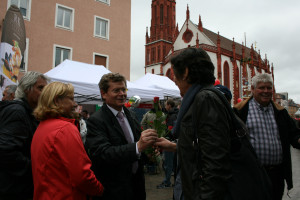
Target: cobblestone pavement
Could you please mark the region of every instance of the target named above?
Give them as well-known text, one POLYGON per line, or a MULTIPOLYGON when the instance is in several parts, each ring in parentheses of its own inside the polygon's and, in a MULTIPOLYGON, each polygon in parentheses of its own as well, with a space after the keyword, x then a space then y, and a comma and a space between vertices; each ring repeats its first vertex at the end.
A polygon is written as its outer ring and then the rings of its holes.
MULTIPOLYGON (((162 182, 164 176, 164 172, 160 169, 157 174, 153 175, 147 174, 146 172, 145 176, 146 182, 146 186, 147 200, 172 200, 173 188, 156 189, 156 186, 162 182)), ((292 148, 291 149, 292 162, 293 170, 293 179, 294 187, 289 193, 290 199, 287 195, 287 191, 285 191, 283 198, 283 200, 300 200, 300 150, 292 148)), ((173 182, 173 178, 172 176, 172 180, 173 182)))
MULTIPOLYGON (((173 193, 173 189, 171 186, 170 188, 158 189, 155 187, 158 185, 162 182, 164 177, 164 173, 161 169, 157 171, 157 174, 152 175, 145 173, 145 177, 146 193, 146 200, 172 200, 173 193)), ((173 182, 173 175, 171 178, 172 184, 173 182)))
POLYGON ((287 195, 286 196, 287 192, 286 190, 284 194, 283 200, 299 200, 300 198, 300 150, 292 148, 291 149, 292 162, 293 174, 293 188, 289 193, 290 199, 287 195))

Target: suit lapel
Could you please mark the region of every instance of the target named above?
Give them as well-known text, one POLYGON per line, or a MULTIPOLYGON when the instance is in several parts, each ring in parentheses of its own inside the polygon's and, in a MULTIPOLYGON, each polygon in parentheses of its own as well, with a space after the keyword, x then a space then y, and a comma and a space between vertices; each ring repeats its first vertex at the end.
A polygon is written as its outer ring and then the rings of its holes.
POLYGON ((121 136, 122 137, 123 137, 126 142, 127 142, 126 138, 122 129, 116 117, 107 106, 106 104, 103 104, 103 108, 108 115, 111 120, 113 126, 117 133, 118 132, 121 136))

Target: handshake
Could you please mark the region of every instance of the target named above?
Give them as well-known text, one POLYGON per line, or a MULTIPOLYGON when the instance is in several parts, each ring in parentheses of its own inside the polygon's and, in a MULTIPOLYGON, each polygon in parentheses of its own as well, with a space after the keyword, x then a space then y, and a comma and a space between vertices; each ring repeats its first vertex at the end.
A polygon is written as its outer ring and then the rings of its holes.
POLYGON ((144 150, 147 148, 153 146, 158 147, 159 150, 169 151, 172 152, 176 152, 177 147, 176 143, 174 143, 162 137, 159 138, 157 134, 156 130, 152 129, 146 129, 148 130, 144 130, 141 134, 141 136, 138 142, 137 141, 137 145, 139 152, 145 151, 144 150))

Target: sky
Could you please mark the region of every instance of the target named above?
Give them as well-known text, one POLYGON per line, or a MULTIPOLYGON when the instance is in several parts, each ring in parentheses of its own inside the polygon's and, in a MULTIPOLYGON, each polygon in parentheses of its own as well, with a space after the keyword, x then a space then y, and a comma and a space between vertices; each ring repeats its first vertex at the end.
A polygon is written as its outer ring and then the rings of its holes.
MULTIPOLYGON (((203 0, 176 0, 176 21, 180 30, 186 18, 186 13, 187 5, 189 5, 190 15, 191 21, 198 25, 199 14, 201 17, 203 27, 216 33, 219 31, 222 36, 232 40, 233 37, 240 45, 244 40, 246 32, 246 46, 250 47, 256 43, 256 51, 260 50, 261 56, 264 60, 266 53, 270 64, 273 63, 275 88, 277 93, 284 92, 288 92, 290 98, 300 105, 300 62, 297 60, 300 59, 300 0, 253 0, 249 1, 243 0, 211 0, 207 1, 203 0)), ((151 4, 152 0, 131 0, 132 7, 131 14, 131 81, 135 81, 144 75, 145 57, 145 43, 146 27, 150 28, 151 22, 151 4)))

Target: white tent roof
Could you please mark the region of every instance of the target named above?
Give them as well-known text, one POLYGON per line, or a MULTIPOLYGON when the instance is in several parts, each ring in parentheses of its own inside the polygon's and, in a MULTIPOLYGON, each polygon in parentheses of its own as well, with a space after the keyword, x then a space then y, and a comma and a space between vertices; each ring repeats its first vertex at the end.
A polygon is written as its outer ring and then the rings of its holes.
MULTIPOLYGON (((65 60, 60 64, 56 67, 45 73, 52 81, 58 81, 66 83, 70 83, 74 86, 75 90, 75 98, 78 103, 82 103, 97 104, 101 103, 101 97, 99 89, 98 84, 101 78, 104 74, 111 73, 103 66, 90 64, 74 61, 69 60, 65 60)), ((144 86, 140 86, 131 82, 127 81, 128 92, 127 96, 129 97, 136 95, 140 96, 143 102, 151 100, 156 96, 163 98, 162 91, 158 89, 148 88, 144 86)))
POLYGON ((172 80, 165 76, 163 76, 147 73, 146 75, 135 81, 134 82, 134 83, 139 85, 156 89, 161 89, 163 92, 164 96, 166 96, 176 98, 181 98, 179 89, 172 80))

